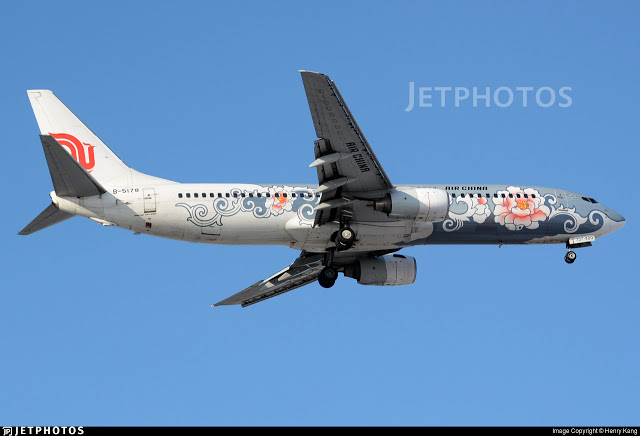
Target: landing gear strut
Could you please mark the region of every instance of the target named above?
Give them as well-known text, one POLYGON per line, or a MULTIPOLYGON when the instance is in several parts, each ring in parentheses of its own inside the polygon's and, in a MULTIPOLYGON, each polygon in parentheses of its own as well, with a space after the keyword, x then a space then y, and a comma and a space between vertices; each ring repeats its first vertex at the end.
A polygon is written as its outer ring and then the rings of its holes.
POLYGON ((353 212, 349 210, 342 210, 340 218, 340 227, 338 231, 335 235, 335 242, 337 251, 342 251, 347 250, 352 247, 354 243, 356 238, 356 234, 352 228, 349 225, 353 218, 353 212))

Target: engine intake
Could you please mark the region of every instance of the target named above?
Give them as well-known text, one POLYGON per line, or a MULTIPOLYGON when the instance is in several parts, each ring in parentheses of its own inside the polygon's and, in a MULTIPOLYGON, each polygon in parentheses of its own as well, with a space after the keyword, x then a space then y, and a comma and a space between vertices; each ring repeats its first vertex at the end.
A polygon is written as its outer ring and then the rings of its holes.
POLYGON ((400 188, 388 193, 385 198, 374 202, 374 209, 378 211, 386 213, 390 218, 405 219, 420 221, 439 222, 445 219, 449 210, 449 198, 447 193, 443 190, 432 188, 400 188))
POLYGON ((414 257, 396 254, 376 257, 366 258, 361 259, 352 264, 345 267, 344 272, 345 276, 353 278, 357 280, 359 284, 367 285, 386 286, 395 286, 412 284, 416 280, 417 266, 416 261, 414 257))

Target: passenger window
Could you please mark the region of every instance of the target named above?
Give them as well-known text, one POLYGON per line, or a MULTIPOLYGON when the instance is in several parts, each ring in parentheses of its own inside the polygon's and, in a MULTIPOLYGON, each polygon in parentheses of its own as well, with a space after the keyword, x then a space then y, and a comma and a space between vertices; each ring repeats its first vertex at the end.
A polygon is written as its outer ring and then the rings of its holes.
POLYGON ((534 198, 535 200, 536 197, 534 193, 533 195, 532 193, 531 198, 534 198))
POLYGON ((233 197, 236 198, 238 197, 238 193, 233 193, 233 197))
POLYGON ((198 198, 198 193, 194 193, 194 198, 198 198))
POLYGON ((494 198, 498 198, 498 194, 496 193, 494 193, 493 196, 494 198))
POLYGON ((523 194, 524 198, 528 198, 528 194, 524 193, 526 194, 523 194))
POLYGON ((513 198, 513 194, 511 193, 508 194, 510 198, 513 198))
POLYGON ((245 197, 245 193, 241 193, 241 197, 245 198, 243 197, 245 197))
POLYGON ((460 198, 465 198, 465 194, 463 193, 459 195, 462 197, 460 198))
POLYGON ((257 195, 257 197, 261 198, 262 196, 262 194, 258 192, 257 195))
POLYGON ((183 194, 181 193, 179 193, 178 196, 178 198, 183 198, 183 194))
POLYGON ((291 195, 293 199, 294 198, 296 197, 296 193, 292 193, 291 195))
POLYGON ((519 193, 517 194, 516 195, 517 198, 521 198, 521 196, 519 193))
POLYGON ((456 197, 456 193, 452 193, 451 196, 455 198, 456 197))
POLYGON ((287 198, 287 193, 283 193, 282 196, 285 198, 287 198))
POLYGON ((212 199, 215 195, 214 193, 210 193, 209 195, 212 199))
POLYGON ((222 196, 222 193, 219 193, 217 194, 218 198, 222 198, 223 194, 222 196))
POLYGON ((502 198, 506 198, 506 196, 504 193, 502 194, 501 195, 502 198))
POLYGON ((225 197, 229 198, 230 196, 230 194, 229 193, 225 193, 225 197))
POLYGON ((186 193, 186 197, 189 198, 191 197, 191 194, 190 193, 186 193))

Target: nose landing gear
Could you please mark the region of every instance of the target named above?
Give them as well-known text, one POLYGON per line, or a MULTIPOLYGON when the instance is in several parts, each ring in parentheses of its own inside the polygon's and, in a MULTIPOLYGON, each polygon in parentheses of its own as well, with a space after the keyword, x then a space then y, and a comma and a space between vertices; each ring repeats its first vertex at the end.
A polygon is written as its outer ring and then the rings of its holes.
POLYGON ((571 264, 575 261, 577 256, 575 252, 570 250, 566 252, 565 258, 565 262, 569 264, 571 264))
POLYGON ((566 247, 565 262, 571 264, 575 262, 577 255, 572 249, 591 246, 593 241, 595 241, 595 237, 592 235, 584 235, 570 238, 566 243, 566 247))

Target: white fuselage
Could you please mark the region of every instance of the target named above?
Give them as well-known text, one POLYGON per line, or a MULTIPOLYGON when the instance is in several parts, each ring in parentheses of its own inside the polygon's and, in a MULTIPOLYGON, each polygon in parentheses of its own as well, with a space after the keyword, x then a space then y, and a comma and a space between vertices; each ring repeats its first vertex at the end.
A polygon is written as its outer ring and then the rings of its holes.
MULTIPOLYGON (((320 204, 320 195, 315 193, 316 186, 308 185, 208 184, 182 184, 133 172, 128 184, 108 186, 105 195, 79 198, 58 197, 53 191, 50 195, 53 201, 62 211, 86 217, 104 225, 120 227, 141 234, 200 243, 239 245, 280 245, 311 252, 322 252, 334 246, 333 237, 340 227, 336 221, 314 227, 315 208, 320 204)), ((573 200, 572 209, 561 205, 552 211, 547 209, 542 224, 530 225, 530 229, 512 230, 498 223, 500 218, 486 219, 488 211, 481 208, 483 202, 492 201, 499 188, 491 185, 471 200, 458 198, 452 189, 448 191, 452 208, 446 220, 439 222, 392 218, 370 207, 360 207, 357 220, 351 224, 358 237, 351 251, 391 250, 421 244, 566 243, 569 237, 586 234, 599 237, 620 227, 624 221, 617 223, 608 218, 613 212, 594 204, 573 200), (576 204, 586 212, 583 216, 576 213, 576 204), (597 229, 589 224, 602 224, 597 229)), ((576 195, 553 190, 553 194, 545 194, 547 188, 538 188, 540 197, 544 194, 551 202, 576 195)))
MULTIPOLYGON (((329 223, 313 228, 314 208, 319 203, 319 196, 314 193, 315 185, 285 185, 275 186, 248 184, 183 184, 156 179, 154 184, 146 183, 107 187, 107 193, 100 196, 80 198, 59 197, 52 191, 50 195, 54 203, 63 211, 86 217, 106 226, 115 226, 135 232, 173 239, 201 243, 240 245, 281 245, 296 249, 318 252, 334 246, 330 236, 339 229, 338 223, 329 223)), ((433 224, 388 219, 384 214, 372 210, 370 220, 362 220, 353 226, 358 235, 358 241, 353 250, 383 250, 410 245, 411 240, 429 235, 433 230, 433 224)))

